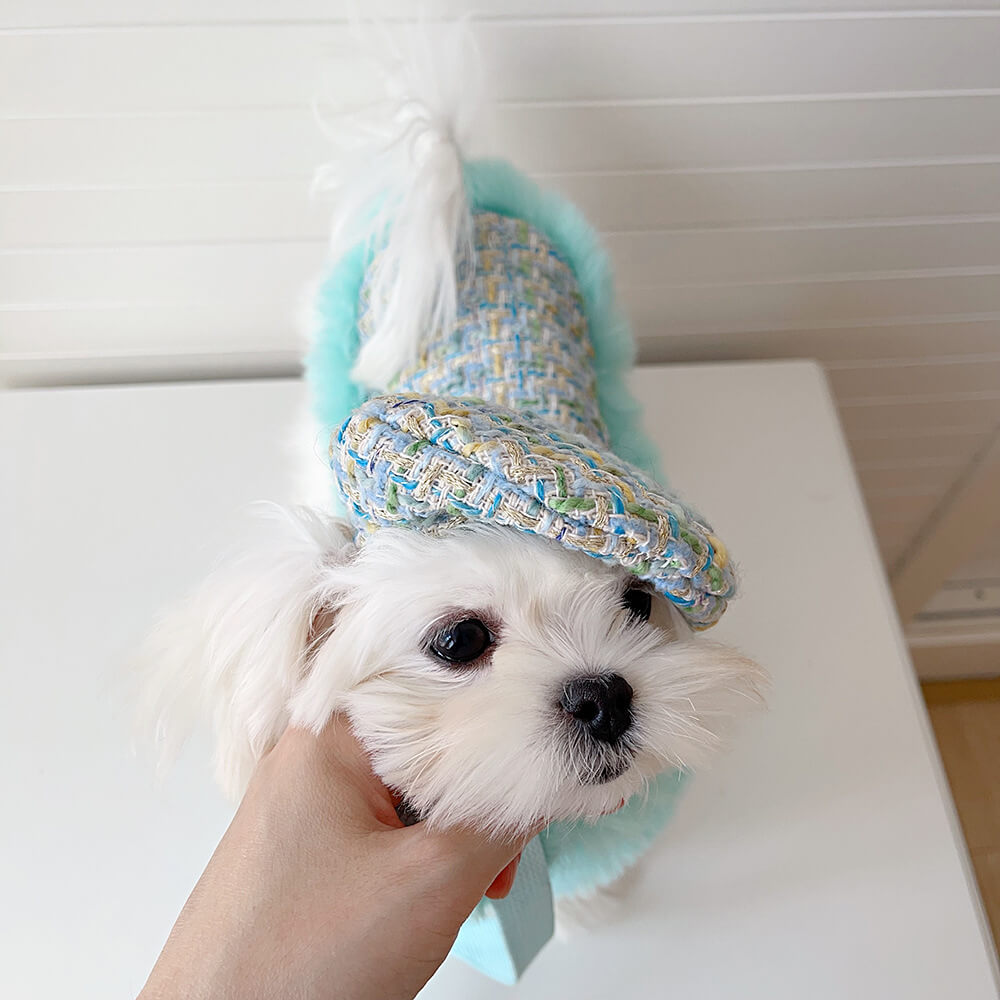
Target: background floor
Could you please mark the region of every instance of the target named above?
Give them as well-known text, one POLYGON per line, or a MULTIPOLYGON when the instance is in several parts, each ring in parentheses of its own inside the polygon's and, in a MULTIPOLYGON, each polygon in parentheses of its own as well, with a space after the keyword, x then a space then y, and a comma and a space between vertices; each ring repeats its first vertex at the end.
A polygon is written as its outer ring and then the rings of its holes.
POLYGON ((924 684, 923 692, 992 928, 995 941, 1000 949, 1000 679, 924 684))

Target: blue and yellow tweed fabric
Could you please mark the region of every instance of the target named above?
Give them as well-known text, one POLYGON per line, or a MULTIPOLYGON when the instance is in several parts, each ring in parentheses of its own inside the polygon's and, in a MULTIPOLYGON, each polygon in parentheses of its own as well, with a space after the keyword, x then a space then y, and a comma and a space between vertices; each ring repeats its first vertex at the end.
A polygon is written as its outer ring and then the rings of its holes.
MULTIPOLYGON (((608 434, 597 402, 594 357, 579 283, 569 266, 539 231, 524 221, 493 212, 478 212, 473 215, 475 266, 460 289, 455 327, 429 338, 416 363, 399 374, 393 387, 396 391, 445 398, 478 398, 516 410, 530 410, 543 424, 586 436, 597 445, 609 446, 608 434)), ((368 281, 362 287, 362 307, 359 324, 363 339, 369 334, 368 281)))
MULTIPOLYGON (((355 410, 331 439, 330 455, 339 490, 360 529, 400 526, 439 531, 460 520, 479 519, 538 535, 627 569, 672 600, 695 630, 711 626, 723 612, 735 586, 726 551, 703 517, 610 451, 608 433, 598 405, 596 378, 583 298, 576 276, 544 235, 527 222, 490 211, 474 213, 475 266, 460 290, 455 327, 431 336, 416 363, 397 376, 390 394, 372 397, 355 410)), ((369 332, 367 276, 361 287, 360 336, 369 332)))

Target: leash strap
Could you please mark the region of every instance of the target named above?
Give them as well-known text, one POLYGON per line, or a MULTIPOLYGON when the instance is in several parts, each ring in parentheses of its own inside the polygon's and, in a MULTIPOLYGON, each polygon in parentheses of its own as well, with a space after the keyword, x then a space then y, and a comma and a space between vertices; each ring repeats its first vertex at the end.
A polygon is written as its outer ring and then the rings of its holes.
POLYGON ((513 888, 508 896, 501 900, 484 900, 461 928, 451 952, 484 974, 502 983, 513 985, 553 934, 554 926, 553 897, 545 856, 537 836, 524 848, 513 888))

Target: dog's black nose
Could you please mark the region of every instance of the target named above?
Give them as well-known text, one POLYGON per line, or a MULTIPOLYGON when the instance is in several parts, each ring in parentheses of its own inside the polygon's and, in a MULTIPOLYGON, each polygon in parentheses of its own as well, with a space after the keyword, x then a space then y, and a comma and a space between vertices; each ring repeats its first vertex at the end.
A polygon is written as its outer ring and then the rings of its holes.
POLYGON ((585 729, 596 739, 608 743, 616 742, 630 726, 632 719, 631 706, 633 690, 626 680, 618 674, 602 674, 577 678, 565 684, 560 702, 562 708, 580 722, 585 729))

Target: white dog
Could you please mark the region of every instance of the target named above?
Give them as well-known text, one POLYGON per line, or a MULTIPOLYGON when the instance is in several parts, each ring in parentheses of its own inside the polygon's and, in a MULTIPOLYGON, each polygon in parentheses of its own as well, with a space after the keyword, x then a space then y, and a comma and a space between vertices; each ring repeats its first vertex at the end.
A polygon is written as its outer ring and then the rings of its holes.
MULTIPOLYGON (((624 569, 511 528, 470 523, 436 534, 386 526, 356 545, 351 527, 320 509, 275 511, 271 541, 210 578, 190 600, 163 620, 150 647, 167 716, 191 696, 210 712, 215 726, 219 779, 230 794, 239 796, 254 766, 290 723, 319 730, 335 712, 346 713, 384 783, 404 796, 408 809, 431 825, 468 824, 491 831, 527 830, 543 819, 596 818, 613 810, 665 769, 699 767, 718 749, 728 720, 756 702, 761 669, 734 650, 697 638, 669 601, 624 569)), ((393 229, 373 291, 374 328, 353 371, 357 380, 380 391, 415 357, 425 331, 447 323, 455 313, 456 269, 467 252, 468 229, 461 196, 463 129, 473 115, 465 98, 467 78, 440 66, 410 65, 401 74, 410 90, 396 88, 389 112, 381 105, 364 123, 377 142, 358 142, 324 176, 340 197, 333 227, 337 253, 380 225, 369 209, 378 192, 395 190, 393 229)), ((321 502, 330 494, 329 470, 309 449, 317 433, 302 434, 304 462, 322 475, 321 502)))

